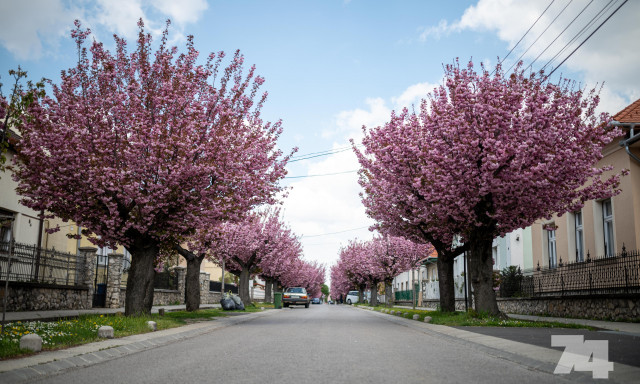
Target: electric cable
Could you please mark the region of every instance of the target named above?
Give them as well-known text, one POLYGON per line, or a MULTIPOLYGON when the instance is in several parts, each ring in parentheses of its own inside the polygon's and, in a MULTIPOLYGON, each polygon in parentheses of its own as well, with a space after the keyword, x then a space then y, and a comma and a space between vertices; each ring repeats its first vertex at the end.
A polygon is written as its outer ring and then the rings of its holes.
POLYGON ((507 73, 511 71, 511 70, 522 58, 538 41, 556 21, 564 12, 567 8, 572 2, 574 0, 570 0, 564 7, 555 17, 549 24, 538 36, 529 46, 519 57, 509 68, 505 73, 507 73))
MULTIPOLYGON (((515 44, 507 54, 502 60, 500 60, 499 64, 502 64, 522 41, 525 37, 537 23, 551 6, 555 1, 556 0, 552 0, 542 13, 539 16, 536 20, 529 28, 516 44, 515 44)), ((495 71, 495 68, 494 70, 491 74, 492 76, 495 71)))
POLYGON ((625 0, 622 4, 611 13, 593 32, 584 40, 583 40, 581 44, 572 51, 566 58, 547 75, 547 78, 551 76, 556 70, 574 54, 578 49, 596 33, 614 14, 623 6, 629 1, 625 0))
POLYGON ((337 175, 357 172, 359 170, 353 170, 349 171, 337 172, 332 173, 320 174, 316 174, 300 176, 287 176, 283 178, 287 179, 295 179, 302 178, 315 177, 319 177, 337 175))
POLYGON ((534 63, 553 45, 564 33, 582 14, 593 2, 595 0, 591 0, 573 19, 554 39, 530 64, 526 67, 524 71, 526 71, 533 66, 534 63))
POLYGON ((584 35, 589 28, 594 24, 605 14, 607 10, 611 8, 616 0, 609 0, 609 2, 604 6, 572 37, 569 42, 566 43, 564 47, 553 56, 541 69, 542 72, 549 66, 570 46, 583 35, 584 35))

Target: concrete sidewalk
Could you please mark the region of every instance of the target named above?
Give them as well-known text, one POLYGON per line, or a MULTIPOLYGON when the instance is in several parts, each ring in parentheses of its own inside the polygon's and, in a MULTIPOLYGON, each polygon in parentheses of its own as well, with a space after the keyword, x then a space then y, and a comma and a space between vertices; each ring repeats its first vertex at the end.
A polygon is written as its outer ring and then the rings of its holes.
MULTIPOLYGON (((596 320, 554 317, 536 316, 530 315, 508 314, 506 315, 510 318, 531 321, 535 321, 558 322, 568 324, 576 324, 588 326, 595 328, 623 332, 636 335, 640 335, 640 323, 620 322, 596 320)), ((413 309, 413 307, 405 306, 394 306, 397 308, 413 309)), ((418 310, 430 310, 426 308, 415 308, 418 310)))
MULTIPOLYGON (((113 314, 120 312, 124 313, 124 307, 119 308, 95 308, 84 310, 60 310, 38 311, 7 312, 5 316, 5 322, 26 321, 46 321, 55 320, 63 318, 71 318, 86 314, 90 315, 113 314)), ((156 306, 152 307, 151 313, 158 313, 159 309, 163 309, 167 312, 187 309, 185 305, 168 305, 166 306, 156 306)), ((200 309, 221 308, 220 304, 201 304, 200 309)))

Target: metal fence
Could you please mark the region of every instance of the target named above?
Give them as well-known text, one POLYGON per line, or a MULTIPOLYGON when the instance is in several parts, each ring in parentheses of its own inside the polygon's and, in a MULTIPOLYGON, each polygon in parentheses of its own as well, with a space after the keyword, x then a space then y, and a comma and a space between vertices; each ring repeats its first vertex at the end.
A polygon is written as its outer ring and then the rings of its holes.
MULTIPOLYGON (((209 291, 214 292, 221 292, 222 287, 222 283, 220 282, 214 281, 210 281, 209 284, 209 291)), ((234 284, 225 283, 225 287, 224 289, 225 293, 230 291, 233 293, 238 294, 238 287, 234 284)))
POLYGON ((178 275, 175 271, 171 271, 166 269, 161 272, 156 272, 154 278, 154 289, 178 290, 178 275))
POLYGON ((396 291, 394 292, 396 301, 413 301, 413 291, 411 290, 406 290, 404 291, 396 291))
POLYGON ((584 261, 578 262, 563 263, 561 258, 556 268, 542 267, 538 266, 532 270, 523 270, 523 276, 516 281, 502 282, 500 290, 500 297, 507 297, 520 296, 525 297, 567 295, 594 295, 628 293, 640 293, 640 250, 628 251, 623 247, 622 252, 612 256, 604 256, 593 258, 588 254, 584 261))
POLYGON ((31 282, 52 284, 68 286, 77 286, 83 284, 84 259, 74 254, 45 249, 32 245, 17 243, 13 243, 11 251, 11 258, 9 261, 9 256, 11 244, 8 242, 0 242, 0 279, 4 281, 7 277, 7 270, 9 269, 9 281, 31 282))

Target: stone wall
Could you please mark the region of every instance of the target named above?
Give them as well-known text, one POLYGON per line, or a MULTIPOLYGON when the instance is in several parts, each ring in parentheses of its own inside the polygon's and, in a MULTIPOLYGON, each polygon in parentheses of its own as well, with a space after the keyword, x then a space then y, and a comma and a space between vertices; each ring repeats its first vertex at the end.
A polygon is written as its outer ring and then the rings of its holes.
POLYGON ((635 295, 577 296, 522 298, 497 298, 498 306, 501 312, 528 315, 540 315, 558 317, 582 318, 604 320, 629 321, 640 321, 640 295, 635 295))
MULTIPOLYGON (((573 318, 581 318, 603 320, 628 321, 640 321, 640 295, 632 295, 620 294, 616 295, 586 296, 556 296, 529 298, 497 298, 498 308, 504 313, 573 318)), ((436 310, 439 306, 439 300, 424 300, 422 307, 436 310)), ((465 307, 464 299, 456 299, 456 310, 464 311, 465 307)), ((396 305, 409 306, 414 304, 409 301, 396 301, 396 305)))
MULTIPOLYGON (((7 311, 21 311, 54 310, 90 309, 92 301, 88 288, 61 286, 35 283, 19 282, 10 282, 9 289, 9 293, 7 297, 7 311)), ((4 296, 4 283, 0 290, 4 296)), ((2 301, 0 301, 0 308, 2 305, 2 301)))

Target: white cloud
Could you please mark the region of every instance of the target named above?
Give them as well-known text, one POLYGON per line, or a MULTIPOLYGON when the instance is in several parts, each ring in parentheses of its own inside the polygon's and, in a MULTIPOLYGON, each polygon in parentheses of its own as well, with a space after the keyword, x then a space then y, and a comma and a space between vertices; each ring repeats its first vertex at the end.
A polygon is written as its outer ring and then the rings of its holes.
MULTIPOLYGON (((570 58, 557 71, 570 70, 582 75, 583 86, 593 87, 604 82, 605 88, 602 94, 602 109, 612 113, 616 112, 640 96, 640 78, 637 74, 637 63, 640 59, 640 50, 635 49, 640 38, 640 27, 637 22, 637 16, 640 12, 640 2, 628 2, 570 58)), ((449 22, 445 20, 434 26, 425 28, 421 36, 441 36, 452 32, 471 31, 486 31, 495 33, 498 38, 507 43, 509 49, 514 46, 542 13, 548 4, 547 2, 526 2, 514 0, 480 0, 477 4, 467 8, 457 21, 449 22)), ((556 2, 548 9, 515 50, 505 63, 505 70, 521 56, 526 66, 539 56, 532 68, 537 71, 562 49, 606 4, 594 1, 563 34, 563 31, 588 3, 588 0, 573 1, 562 13, 567 2, 556 2), (557 21, 553 21, 558 14, 557 21)), ((546 70, 547 74, 553 65, 557 65, 605 19, 620 3, 616 3, 614 8, 609 9, 586 33, 578 38, 546 70)))
POLYGON ((179 1, 171 0, 156 0, 152 4, 160 11, 169 17, 173 21, 179 24, 193 23, 197 22, 200 17, 202 12, 208 8, 208 3, 204 0, 183 0, 179 1))
MULTIPOLYGON (((361 238, 368 238, 372 236, 365 227, 371 225, 372 221, 366 217, 364 207, 361 203, 359 195, 360 189, 356 172, 336 175, 304 178, 290 184, 292 189, 284 203, 284 216, 298 235, 312 236, 301 238, 306 258, 324 263, 331 264, 337 259, 340 245, 357 236, 361 238), (360 230, 343 232, 346 229, 362 228, 360 230), (315 235, 332 233, 322 237, 315 235)), ((307 175, 313 175, 356 170, 360 167, 353 151, 346 151, 325 157, 321 160, 307 163, 307 175)), ((334 149, 343 148, 346 142, 333 144, 334 149)))
POLYGON ((137 21, 142 17, 144 20, 144 13, 142 9, 142 4, 140 0, 99 0, 98 3, 100 8, 96 20, 109 31, 124 37, 131 38, 135 37, 138 31, 137 21))
POLYGON ((420 106, 421 100, 425 98, 427 94, 431 93, 438 85, 427 82, 423 82, 425 83, 420 83, 409 86, 399 97, 392 98, 392 101, 396 110, 401 109, 405 107, 410 108, 413 106, 415 106, 417 110, 420 106))
POLYGON ((0 1, 0 43, 19 60, 36 59, 43 55, 43 43, 56 45, 56 40, 65 35, 65 31, 72 26, 72 20, 80 14, 76 8, 64 8, 60 0, 34 0, 30 1, 0 1))
POLYGON ((170 44, 176 44, 184 39, 184 29, 187 24, 197 22, 208 6, 206 0, 185 0, 178 2, 170 0, 100 0, 93 2, 78 0, 63 1, 59 0, 34 0, 26 1, 8 0, 0 2, 0 43, 19 60, 37 59, 48 54, 52 56, 58 47, 60 39, 69 37, 67 32, 73 27, 73 20, 78 19, 83 20, 83 26, 92 29, 94 38, 98 39, 109 38, 114 33, 129 39, 136 39, 138 31, 137 21, 141 18, 145 21, 145 29, 157 37, 162 31, 167 18, 172 20, 170 44))
POLYGON ((437 26, 432 26, 424 28, 421 28, 422 31, 419 37, 419 41, 426 41, 431 38, 438 40, 443 36, 449 35, 452 31, 452 26, 448 24, 447 20, 441 20, 437 26))
POLYGON ((322 138, 329 138, 337 136, 335 135, 341 134, 346 137, 345 142, 347 138, 358 137, 361 135, 362 126, 372 127, 380 125, 389 119, 391 110, 386 104, 385 100, 381 98, 369 98, 365 100, 368 109, 358 109, 340 112, 336 117, 335 129, 322 131, 322 138))
MULTIPOLYGON (((297 234, 314 237, 303 237, 302 242, 307 259, 319 261, 328 265, 333 264, 338 258, 340 245, 346 245, 349 240, 357 238, 366 240, 374 235, 367 229, 374 222, 367 217, 359 195, 361 188, 358 183, 357 172, 338 175, 303 178, 291 183, 292 189, 284 203, 284 216, 297 234), (332 235, 318 236, 313 235, 331 233, 332 235)), ((348 140, 353 138, 357 145, 361 142, 363 125, 370 128, 382 125, 389 120, 392 109, 400 109, 406 106, 419 105, 420 100, 436 86, 432 83, 425 82, 409 86, 398 96, 386 100, 382 98, 369 98, 365 100, 366 107, 343 111, 335 115, 335 129, 324 132, 322 136, 336 138, 332 149, 340 149, 348 145, 348 140)), ((333 154, 326 157, 306 161, 306 175, 312 175, 356 170, 360 167, 355 155, 351 150, 333 154)))

